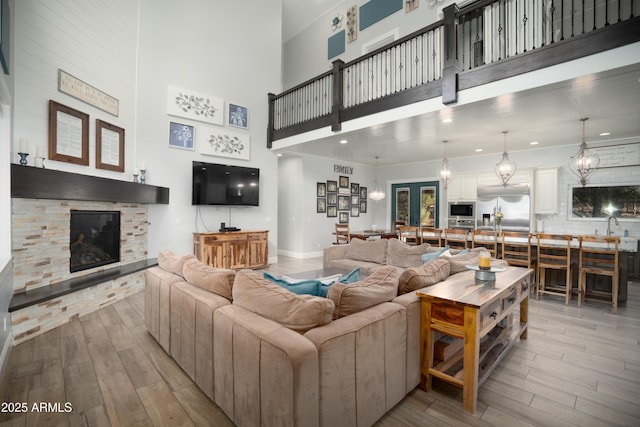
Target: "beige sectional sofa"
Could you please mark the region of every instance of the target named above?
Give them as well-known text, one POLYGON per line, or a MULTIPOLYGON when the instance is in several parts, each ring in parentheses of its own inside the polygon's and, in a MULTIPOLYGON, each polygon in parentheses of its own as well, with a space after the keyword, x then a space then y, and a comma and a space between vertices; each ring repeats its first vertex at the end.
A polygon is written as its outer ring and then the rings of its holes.
MULTIPOLYGON (((420 309, 419 298, 408 287, 432 284, 447 279, 451 265, 450 259, 438 259, 428 264, 405 268, 381 263, 370 270, 366 279, 350 284, 336 283, 330 287, 327 298, 295 294, 265 279, 258 272, 243 270, 237 272, 204 266, 191 255, 179 256, 163 251, 159 256, 159 265, 145 271, 145 323, 150 333, 209 397, 239 426, 370 426, 419 384, 419 343, 420 309), (399 278, 404 275, 407 284, 402 295, 398 295, 399 278)), ((325 249, 325 259, 328 252, 348 249, 336 246, 325 249)), ((417 252, 416 248, 398 247, 401 251, 417 252)), ((366 251, 366 245, 357 250, 366 251)))

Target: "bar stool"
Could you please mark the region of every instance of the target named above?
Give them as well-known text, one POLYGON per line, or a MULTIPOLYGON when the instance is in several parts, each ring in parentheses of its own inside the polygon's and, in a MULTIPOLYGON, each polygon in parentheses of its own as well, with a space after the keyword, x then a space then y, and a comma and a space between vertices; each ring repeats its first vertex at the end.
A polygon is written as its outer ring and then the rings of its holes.
POLYGON ((419 245, 419 235, 418 227, 412 226, 402 225, 398 227, 398 232, 399 240, 412 245, 419 245))
POLYGON ((423 227, 421 230, 421 239, 423 243, 429 243, 433 246, 441 247, 442 243, 442 229, 438 228, 427 227, 423 227))
MULTIPOLYGON (((536 274, 536 270, 537 258, 535 253, 532 253, 531 241, 532 237, 532 233, 522 232, 516 232, 502 231, 501 248, 501 258, 511 265, 526 267, 534 270, 534 275, 536 274)), ((534 277, 534 284, 536 282, 534 277)))
POLYGON ((537 235, 537 263, 538 277, 536 299, 542 294, 565 295, 565 304, 568 305, 571 298, 572 273, 571 262, 571 242, 573 238, 571 235, 564 235, 541 233, 537 235), (545 274, 547 269, 557 270, 565 272, 565 285, 564 289, 560 287, 551 287, 547 288, 545 282, 545 274))
POLYGON ((335 232, 336 240, 333 244, 349 244, 350 240, 351 240, 350 235, 349 224, 339 223, 335 223, 335 232))
POLYGON ((468 246, 468 230, 464 229, 447 228, 445 231, 445 245, 453 249, 466 249, 468 246))
POLYGON ((491 257, 495 259, 498 255, 497 246, 497 240, 495 231, 491 230, 480 230, 476 229, 472 231, 472 248, 480 247, 484 247, 491 253, 491 257))
POLYGON ((606 236, 579 236, 580 247, 579 252, 579 283, 578 306, 580 307, 585 299, 603 302, 607 302, 612 304, 614 314, 617 314, 617 306, 619 283, 619 251, 620 237, 606 236), (586 282, 587 274, 607 276, 611 277, 611 302, 586 294, 586 282))

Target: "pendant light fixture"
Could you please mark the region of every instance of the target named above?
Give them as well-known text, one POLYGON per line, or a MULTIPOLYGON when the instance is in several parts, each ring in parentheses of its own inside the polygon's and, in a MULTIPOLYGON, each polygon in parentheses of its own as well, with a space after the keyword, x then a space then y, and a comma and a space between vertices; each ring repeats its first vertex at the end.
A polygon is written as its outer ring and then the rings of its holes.
POLYGON ((510 159, 508 155, 506 143, 506 136, 509 131, 503 131, 504 137, 504 151, 501 160, 496 164, 495 171, 503 186, 506 187, 508 182, 514 174, 516 170, 516 166, 515 162, 510 159))
POLYGON ((447 154, 446 148, 447 140, 443 140, 444 146, 444 157, 441 168, 437 171, 440 181, 442 182, 444 189, 447 189, 450 182, 453 176, 453 170, 449 167, 448 163, 447 154))
POLYGON ((377 179, 377 162, 379 157, 377 156, 375 157, 376 161, 376 168, 375 173, 374 186, 373 191, 369 191, 369 196, 372 200, 377 201, 381 200, 385 198, 385 194, 383 190, 379 187, 377 179))
POLYGON ((587 117, 579 119, 582 121, 582 141, 579 150, 576 155, 570 158, 569 165, 570 170, 578 177, 581 184, 584 187, 588 182, 589 177, 596 171, 600 160, 597 154, 589 152, 586 142, 585 131, 585 123, 588 119, 587 117))

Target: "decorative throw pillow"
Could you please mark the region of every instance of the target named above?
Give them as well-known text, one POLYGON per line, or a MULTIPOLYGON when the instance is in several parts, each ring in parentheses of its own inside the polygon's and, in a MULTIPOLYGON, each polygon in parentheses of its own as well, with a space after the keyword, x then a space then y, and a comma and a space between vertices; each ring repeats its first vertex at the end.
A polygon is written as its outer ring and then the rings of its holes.
POLYGON ((386 260, 387 244, 387 239, 382 239, 369 241, 358 239, 352 239, 348 246, 345 256, 345 259, 370 262, 381 264, 385 264, 386 260))
POLYGON ((449 276, 450 268, 450 261, 446 258, 438 258, 424 264, 420 267, 408 268, 403 271, 398 281, 398 294, 400 295, 433 285, 445 279, 449 276))
POLYGON ((368 277, 364 280, 348 284, 336 282, 330 288, 326 297, 335 303, 334 319, 340 318, 358 312, 375 305, 392 300, 397 295, 398 275, 395 266, 388 266, 384 266, 376 270, 368 277))
MULTIPOLYGON (((340 283, 347 284, 353 283, 358 281, 360 276, 360 269, 361 268, 357 267, 347 274, 342 277, 338 282, 340 283)), ((321 282, 318 289, 318 296, 327 297, 330 287, 336 282, 327 283, 321 282)))
POLYGON ((427 263, 434 260, 438 258, 442 255, 447 251, 449 250, 449 246, 445 246, 434 252, 428 252, 422 255, 421 259, 423 263, 427 263))
POLYGON ((318 292, 320 281, 316 279, 293 280, 285 277, 279 278, 266 271, 262 273, 264 278, 296 294, 304 294, 318 296, 318 292))
POLYGON ((232 301, 232 289, 236 274, 234 270, 222 269, 204 265, 194 257, 184 261, 183 272, 183 276, 187 281, 193 285, 226 298, 232 301))
POLYGON ((397 239, 393 238, 388 240, 386 264, 404 268, 411 267, 416 267, 422 264, 422 256, 427 252, 431 245, 428 243, 424 243, 420 245, 409 245, 397 239))
POLYGON ((163 250, 159 252, 158 259, 158 265, 164 270, 178 275, 183 276, 183 270, 184 262, 188 259, 198 259, 192 254, 187 254, 180 256, 175 255, 174 253, 168 250, 163 250))
POLYGON ((279 323, 288 328, 303 333, 308 330, 331 322, 335 304, 329 299, 308 295, 295 294, 249 270, 241 270, 236 273, 236 278, 233 288, 233 303, 269 319, 279 323))

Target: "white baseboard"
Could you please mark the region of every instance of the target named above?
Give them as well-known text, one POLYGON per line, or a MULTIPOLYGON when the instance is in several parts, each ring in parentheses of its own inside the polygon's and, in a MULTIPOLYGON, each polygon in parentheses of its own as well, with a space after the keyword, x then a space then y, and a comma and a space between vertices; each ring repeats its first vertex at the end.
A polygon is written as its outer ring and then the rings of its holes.
POLYGON ((311 258, 322 257, 323 255, 323 251, 311 252, 305 253, 290 251, 283 250, 279 249, 278 251, 278 255, 280 255, 298 259, 307 259, 311 258))

